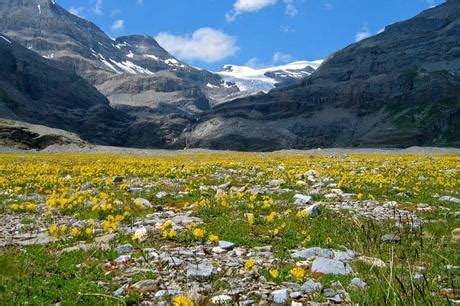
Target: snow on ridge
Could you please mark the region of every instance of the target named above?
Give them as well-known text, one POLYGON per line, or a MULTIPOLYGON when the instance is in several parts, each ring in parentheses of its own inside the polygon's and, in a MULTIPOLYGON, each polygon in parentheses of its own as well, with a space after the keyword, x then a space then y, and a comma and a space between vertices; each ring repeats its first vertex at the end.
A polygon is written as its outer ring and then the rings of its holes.
POLYGON ((323 61, 321 59, 316 61, 298 61, 278 66, 257 69, 246 66, 228 65, 224 65, 221 71, 215 72, 222 77, 225 81, 234 82, 239 88, 242 91, 261 92, 259 91, 267 92, 274 88, 279 83, 278 79, 283 79, 289 77, 299 79, 309 76, 311 73, 308 71, 301 71, 309 67, 315 70, 320 66, 323 61), (276 78, 265 75, 268 73, 276 74, 276 78))
POLYGON ((10 44, 12 43, 10 40, 5 37, 0 35, 0 38, 4 39, 4 40, 10 44))
POLYGON ((154 59, 152 60, 158 61, 160 60, 157 56, 148 54, 144 54, 143 57, 145 58, 154 59))
POLYGON ((125 56, 129 58, 134 58, 134 53, 130 50, 128 54, 125 56))

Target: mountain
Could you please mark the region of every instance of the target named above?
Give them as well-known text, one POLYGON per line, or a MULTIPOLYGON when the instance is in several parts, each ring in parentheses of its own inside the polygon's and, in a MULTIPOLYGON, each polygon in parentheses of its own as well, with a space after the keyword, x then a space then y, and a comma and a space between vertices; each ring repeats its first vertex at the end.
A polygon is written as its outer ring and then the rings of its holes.
POLYGON ((351 45, 329 57, 318 70, 299 84, 274 90, 267 94, 250 97, 219 105, 202 117, 188 137, 191 146, 219 149, 268 150, 291 148, 332 147, 389 147, 428 146, 460 146, 460 0, 448 0, 443 4, 428 10, 409 20, 388 26, 382 33, 351 45))
POLYGON ((222 69, 216 73, 222 77, 225 81, 233 83, 237 85, 240 91, 252 94, 260 92, 266 93, 275 88, 294 84, 310 75, 319 67, 322 62, 321 60, 312 62, 304 61, 297 61, 285 65, 262 68, 253 68, 246 66, 228 65, 224 65, 222 69))
POLYGON ((112 105, 126 105, 135 107, 162 108, 164 104, 191 113, 199 112, 208 109, 213 104, 218 102, 228 94, 233 94, 239 90, 235 87, 225 83, 220 77, 207 71, 194 68, 176 59, 161 47, 152 37, 139 35, 127 36, 112 39, 92 23, 70 13, 61 7, 53 0, 1 0, 0 5, 0 32, 45 57, 62 63, 87 80, 109 99, 112 105))
MULTIPOLYGON (((87 140, 99 144, 107 144, 120 145, 124 144, 119 140, 118 134, 123 132, 129 126, 130 118, 124 114, 111 108, 107 99, 85 80, 60 63, 46 59, 31 51, 4 35, 0 35, 0 117, 8 119, 57 128, 77 133, 87 140)), ((14 129, 10 129, 11 134, 16 131, 14 129)), ((8 132, 4 129, 3 134, 8 132)))

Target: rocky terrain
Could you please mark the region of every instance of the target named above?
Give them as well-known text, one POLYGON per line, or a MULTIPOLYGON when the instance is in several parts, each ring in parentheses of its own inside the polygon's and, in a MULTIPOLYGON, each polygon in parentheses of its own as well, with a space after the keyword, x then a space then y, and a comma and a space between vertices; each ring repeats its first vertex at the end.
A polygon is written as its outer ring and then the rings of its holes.
POLYGON ((83 304, 182 305, 307 305, 404 303, 411 299, 416 304, 459 303, 458 281, 459 205, 459 182, 458 155, 356 155, 314 156, 306 154, 209 154, 199 153, 165 154, 155 156, 129 155, 4 155, 0 161, 0 171, 8 175, 8 179, 0 179, 0 260, 3 270, 0 274, 0 301, 29 302, 33 296, 36 303, 73 303, 76 299, 83 304), (31 178, 30 171, 40 172, 39 176, 31 178))
POLYGON ((460 34, 460 1, 450 0, 409 20, 388 26, 383 33, 354 44, 334 54, 324 62, 318 70, 300 84, 272 91, 268 94, 238 100, 217 106, 195 126, 189 141, 193 147, 226 148, 244 150, 268 150, 285 148, 332 147, 352 146, 357 147, 404 147, 414 145, 459 145, 460 91, 460 55, 458 45, 460 34))
POLYGON ((224 150, 265 151, 285 149, 305 149, 319 147, 379 147, 394 148, 414 146, 459 146, 460 54, 458 48, 460 28, 460 4, 458 0, 450 0, 409 20, 388 26, 384 32, 354 44, 333 54, 314 72, 315 65, 249 71, 233 66, 226 67, 220 75, 237 83, 225 82, 219 75, 194 68, 173 57, 150 36, 136 35, 112 39, 90 22, 71 14, 51 0, 26 1, 8 0, 0 3, 0 27, 3 62, 0 73, 4 75, 0 97, 0 116, 77 133, 82 139, 98 144, 129 147, 170 149, 201 148, 224 150), (57 69, 66 70, 64 80, 56 80, 57 69), (32 74, 36 79, 40 75, 50 78, 52 82, 30 80, 32 74), (254 92, 270 90, 267 86, 279 86, 266 94, 254 92), (26 66, 9 65, 13 60, 26 66))

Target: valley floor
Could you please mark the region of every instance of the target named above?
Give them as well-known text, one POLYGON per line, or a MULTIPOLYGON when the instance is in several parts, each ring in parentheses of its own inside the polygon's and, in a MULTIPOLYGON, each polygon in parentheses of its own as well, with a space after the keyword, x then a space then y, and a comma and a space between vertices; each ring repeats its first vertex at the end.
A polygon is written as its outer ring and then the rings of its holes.
POLYGON ((128 305, 209 305, 229 304, 250 305, 305 305, 358 303, 362 305, 434 305, 460 303, 460 261, 458 252, 460 240, 460 153, 457 149, 416 148, 404 150, 354 150, 340 149, 262 153, 216 152, 201 150, 175 152, 98 147, 87 148, 49 147, 42 153, 23 153, 0 154, 0 304, 69 305, 123 304, 128 305))

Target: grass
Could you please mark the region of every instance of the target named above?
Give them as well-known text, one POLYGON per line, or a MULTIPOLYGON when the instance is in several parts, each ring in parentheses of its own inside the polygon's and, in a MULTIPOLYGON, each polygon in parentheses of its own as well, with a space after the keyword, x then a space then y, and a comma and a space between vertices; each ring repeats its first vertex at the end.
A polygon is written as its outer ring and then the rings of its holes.
MULTIPOLYGON (((351 276, 337 276, 308 274, 327 287, 339 281, 347 290, 353 302, 362 305, 406 304, 413 305, 448 305, 448 300, 440 294, 442 288, 460 288, 459 269, 446 269, 448 265, 460 265, 458 246, 450 240, 452 229, 460 227, 460 220, 452 212, 458 212, 458 204, 439 201, 441 195, 460 197, 460 158, 456 156, 393 155, 309 156, 297 154, 183 154, 147 157, 141 156, 81 155, 0 155, 0 214, 23 214, 24 210, 14 211, 10 204, 23 205, 23 196, 40 194, 47 199, 53 195, 58 202, 45 205, 40 211, 29 211, 20 219, 22 225, 29 227, 35 224, 34 215, 48 226, 55 220, 70 217, 85 221, 92 219, 97 227, 110 216, 127 214, 120 223, 129 225, 160 208, 191 211, 205 222, 201 226, 207 235, 201 240, 195 239, 189 229, 170 240, 165 240, 157 233, 150 236, 139 248, 159 248, 163 245, 187 246, 203 243, 211 233, 245 248, 271 245, 277 260, 273 268, 279 269, 280 275, 276 280, 270 279, 268 267, 259 271, 265 278, 282 286, 282 281, 292 281, 288 271, 296 264, 290 260, 291 249, 307 247, 322 247, 340 250, 353 250, 365 256, 379 258, 388 264, 385 268, 376 268, 356 261, 351 264, 355 274, 351 276), (427 221, 421 228, 397 227, 394 220, 379 221, 351 215, 347 210, 334 211, 327 208, 329 200, 323 195, 337 188, 353 195, 352 200, 396 201, 400 207, 413 212, 427 221), (323 193, 313 195, 313 201, 324 202, 319 216, 300 217, 291 197, 298 192, 304 194, 320 186, 323 193), (249 190, 256 186, 265 186, 273 179, 284 179, 281 188, 288 188, 289 192, 255 196, 249 190), (368 283, 369 288, 362 290, 348 288, 351 279, 357 275, 368 283), (316 170, 322 179, 321 186, 307 180, 302 174, 311 169, 316 170), (138 197, 149 199, 155 208, 143 209, 134 206, 134 199, 138 197), (215 188, 199 188, 203 186, 216 186, 230 182, 230 191, 216 197, 215 188), (397 243, 383 243, 381 235, 398 234, 402 240, 397 243), (421 202, 433 207, 432 212, 421 212, 416 209, 421 202), (424 267, 423 278, 415 282, 413 275, 420 267, 424 267), (123 176, 126 181, 114 185, 110 179, 116 175, 123 176), (80 193, 80 187, 89 182, 93 182, 93 189, 80 193), (129 193, 129 187, 143 186, 141 193, 129 193), (161 199, 155 198, 159 191, 165 191, 171 194, 161 199), (248 222, 247 214, 254 214, 254 224, 248 222), (112 205, 106 210, 100 208, 101 203, 112 205), (299 180, 306 181, 306 186, 297 184, 299 180), (278 170, 281 164, 286 170, 278 170)), ((59 302, 63 305, 138 305, 143 299, 142 295, 132 294, 121 300, 111 294, 121 286, 118 271, 106 272, 102 265, 120 256, 112 249, 120 244, 133 243, 129 234, 118 233, 111 243, 112 250, 64 253, 59 251, 81 240, 92 241, 93 237, 70 237, 68 232, 58 242, 45 246, 0 248, 0 305, 16 305, 20 304, 47 305, 59 302)), ((130 284, 143 279, 154 279, 160 276, 153 270, 133 274, 130 284)), ((225 289, 229 284, 216 276, 211 283, 215 290, 225 289)), ((322 295, 314 295, 315 301, 325 301, 322 295)), ((142 253, 137 249, 132 256, 143 257, 142 253)))

